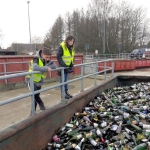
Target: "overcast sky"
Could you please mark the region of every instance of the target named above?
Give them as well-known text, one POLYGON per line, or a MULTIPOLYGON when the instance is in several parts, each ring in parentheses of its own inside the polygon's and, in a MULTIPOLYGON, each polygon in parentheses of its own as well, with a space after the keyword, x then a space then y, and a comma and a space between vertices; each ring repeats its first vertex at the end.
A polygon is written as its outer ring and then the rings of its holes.
MULTIPOLYGON (((27 0, 0 0, 0 30, 2 31, 3 37, 0 41, 0 45, 2 45, 2 48, 6 48, 11 45, 11 43, 15 42, 20 43, 29 43, 30 38, 29 37, 29 32, 28 11, 28 7, 27 0)), ((63 17, 69 10, 70 13, 73 9, 77 9, 77 8, 81 9, 82 7, 86 9, 88 4, 92 0, 30 0, 29 8, 30 16, 31 37, 37 36, 44 37, 46 33, 53 24, 60 13, 63 17)), ((146 8, 150 9, 150 0, 126 0, 128 1, 132 4, 139 6, 141 5, 146 8)), ((148 15, 150 19, 150 12, 148 9, 148 15)), ((118 1, 120 0, 115 0, 118 1)))

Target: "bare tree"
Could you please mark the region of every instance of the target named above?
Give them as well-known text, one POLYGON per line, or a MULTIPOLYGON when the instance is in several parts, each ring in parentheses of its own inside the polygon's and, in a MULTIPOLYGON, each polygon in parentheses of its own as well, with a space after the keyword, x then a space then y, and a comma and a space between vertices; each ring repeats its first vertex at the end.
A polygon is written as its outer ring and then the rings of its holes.
POLYGON ((49 30, 49 31, 46 35, 44 41, 44 45, 46 45, 53 50, 56 50, 58 48, 59 44, 63 39, 64 35, 64 24, 63 19, 60 15, 56 20, 54 24, 49 30))
POLYGON ((33 36, 35 37, 32 37, 31 43, 42 44, 43 44, 43 38, 38 36, 33 36))
POLYGON ((56 49, 59 45, 59 43, 63 40, 66 35, 70 34, 75 36, 76 42, 76 51, 84 51, 84 45, 89 43, 90 49, 87 51, 93 53, 97 48, 100 53, 112 53, 125 52, 129 52, 134 49, 137 45, 136 43, 140 40, 148 41, 150 33, 149 30, 149 23, 145 16, 146 11, 141 7, 135 7, 125 0, 119 1, 122 3, 115 3, 115 0, 92 0, 86 12, 82 8, 79 12, 79 10, 75 10, 71 13, 67 12, 64 19, 60 15, 56 20, 53 26, 49 30, 44 39, 44 44, 48 45, 52 49, 56 49))

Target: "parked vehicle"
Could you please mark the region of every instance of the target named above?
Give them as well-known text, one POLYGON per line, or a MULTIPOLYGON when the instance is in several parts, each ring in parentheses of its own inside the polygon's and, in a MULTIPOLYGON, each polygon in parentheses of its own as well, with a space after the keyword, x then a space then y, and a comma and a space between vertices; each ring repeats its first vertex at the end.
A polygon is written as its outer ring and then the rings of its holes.
POLYGON ((133 59, 141 59, 144 58, 142 59, 146 58, 150 58, 150 49, 146 48, 139 48, 141 49, 136 49, 131 52, 130 54, 130 58, 133 59))
POLYGON ((150 58, 150 49, 147 49, 147 51, 145 51, 145 58, 150 58))

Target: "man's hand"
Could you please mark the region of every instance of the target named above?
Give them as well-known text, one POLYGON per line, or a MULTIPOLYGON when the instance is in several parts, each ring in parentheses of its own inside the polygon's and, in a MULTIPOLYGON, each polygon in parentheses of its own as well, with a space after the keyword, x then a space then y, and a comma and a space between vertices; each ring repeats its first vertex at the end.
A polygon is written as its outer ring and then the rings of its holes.
POLYGON ((51 72, 51 68, 48 68, 48 72, 51 72))

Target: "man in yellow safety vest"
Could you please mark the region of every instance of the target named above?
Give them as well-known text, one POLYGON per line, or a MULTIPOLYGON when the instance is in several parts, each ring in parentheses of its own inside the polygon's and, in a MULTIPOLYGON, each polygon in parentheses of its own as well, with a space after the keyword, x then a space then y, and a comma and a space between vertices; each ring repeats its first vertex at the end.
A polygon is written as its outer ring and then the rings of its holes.
MULTIPOLYGON (((55 63, 50 60, 52 53, 50 49, 45 47, 43 49, 38 51, 35 57, 30 62, 29 72, 35 71, 39 71, 42 73, 34 74, 33 73, 34 87, 34 91, 40 90, 42 85, 43 85, 44 81, 44 79, 46 76, 46 72, 50 72, 52 70, 50 69, 55 69, 56 67, 55 63)), ((43 102, 40 97, 40 93, 34 95, 35 103, 35 111, 36 109, 37 103, 38 103, 41 110, 45 110, 46 109, 43 102)), ((27 75, 26 77, 26 81, 28 84, 29 90, 30 88, 30 75, 27 75)))

